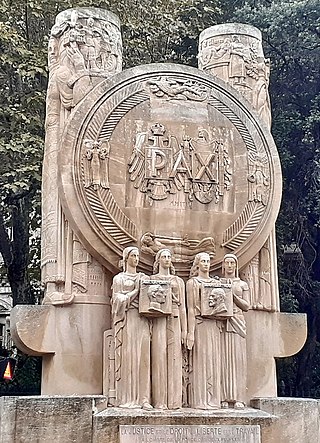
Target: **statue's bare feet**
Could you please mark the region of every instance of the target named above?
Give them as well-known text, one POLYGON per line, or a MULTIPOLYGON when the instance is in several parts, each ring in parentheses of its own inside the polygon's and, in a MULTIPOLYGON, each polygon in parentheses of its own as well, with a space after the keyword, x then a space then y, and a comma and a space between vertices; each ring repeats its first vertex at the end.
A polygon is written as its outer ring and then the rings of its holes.
POLYGON ((244 409, 245 406, 243 402, 236 401, 234 405, 234 408, 237 409, 244 409))
POLYGON ((224 409, 228 409, 229 407, 229 405, 227 401, 223 401, 222 403, 221 401, 221 408, 224 409))
POLYGON ((153 407, 150 403, 146 402, 144 402, 142 406, 142 409, 145 410, 152 410, 153 408, 153 407))

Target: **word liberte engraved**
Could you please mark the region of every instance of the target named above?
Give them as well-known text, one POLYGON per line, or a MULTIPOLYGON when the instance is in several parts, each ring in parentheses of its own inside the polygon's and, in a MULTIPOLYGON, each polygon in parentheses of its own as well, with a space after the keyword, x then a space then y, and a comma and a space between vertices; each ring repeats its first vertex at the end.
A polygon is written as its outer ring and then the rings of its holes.
POLYGON ((185 133, 179 141, 175 135, 170 135, 164 125, 160 123, 154 123, 147 132, 141 132, 137 134, 134 148, 128 164, 129 168, 130 180, 134 182, 134 186, 149 197, 150 202, 164 200, 170 195, 182 191, 187 194, 190 204, 195 199, 204 204, 213 202, 218 203, 223 197, 225 192, 230 190, 232 174, 231 169, 231 161, 227 149, 221 141, 213 140, 206 129, 198 128, 198 138, 192 138, 185 133))

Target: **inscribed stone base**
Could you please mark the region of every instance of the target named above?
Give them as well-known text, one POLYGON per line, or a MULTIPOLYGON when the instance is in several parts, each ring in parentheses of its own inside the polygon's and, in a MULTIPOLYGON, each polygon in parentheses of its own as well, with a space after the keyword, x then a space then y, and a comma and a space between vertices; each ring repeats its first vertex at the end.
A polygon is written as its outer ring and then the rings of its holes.
MULTIPOLYGON (((149 411, 112 408, 105 409, 107 399, 102 396, 37 396, 33 397, 0 397, 0 443, 27 443, 31 442, 44 443, 127 443, 128 440, 120 441, 119 430, 125 426, 153 429, 157 431, 166 432, 171 440, 162 440, 161 443, 191 443, 179 437, 185 433, 201 436, 201 431, 206 439, 197 440, 206 443, 210 434, 211 443, 320 443, 320 431, 319 427, 320 401, 309 399, 279 398, 259 398, 252 400, 251 404, 254 408, 247 408, 241 411, 227 410, 204 411, 187 409, 172 411, 163 411, 157 410, 149 411), (177 435, 176 439, 172 440, 172 435, 177 435), (260 429, 260 440, 257 439, 260 429), (241 436, 235 440, 236 435, 241 436)), ((140 440, 133 440, 129 443, 140 443, 140 440)), ((150 438, 143 442, 154 443, 150 438)))
POLYGON ((225 410, 213 410, 207 411, 191 409, 183 409, 172 411, 155 410, 151 411, 135 410, 116 408, 109 408, 95 415, 93 421, 93 438, 92 443, 135 443, 191 443, 200 441, 204 443, 210 442, 219 443, 265 443, 261 437, 263 428, 269 428, 278 419, 268 413, 250 408, 239 411, 231 409, 225 410), (248 440, 241 437, 246 432, 250 434, 248 440), (131 440, 126 433, 131 432, 131 440))
POLYGON ((68 443, 86 443, 91 442, 92 434, 92 418, 93 412, 98 410, 100 402, 105 399, 101 396, 72 396, 68 397, 52 396, 35 396, 31 397, 4 397, 0 398, 0 442, 3 443, 68 443))

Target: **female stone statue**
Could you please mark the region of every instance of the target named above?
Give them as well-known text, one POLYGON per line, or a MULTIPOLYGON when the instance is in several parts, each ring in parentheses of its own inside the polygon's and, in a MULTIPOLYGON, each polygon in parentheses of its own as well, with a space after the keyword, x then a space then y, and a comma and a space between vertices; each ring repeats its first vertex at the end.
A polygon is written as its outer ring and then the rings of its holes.
POLYGON ((238 276, 238 261, 236 256, 232 254, 225 254, 223 262, 223 276, 232 284, 233 304, 233 315, 223 323, 222 342, 222 394, 221 392, 222 407, 227 408, 231 404, 238 409, 243 408, 245 404, 247 379, 247 364, 246 341, 246 326, 243 311, 248 311, 250 306, 249 301, 249 288, 246 282, 242 281, 238 276))
POLYGON ((203 284, 210 284, 217 280, 209 277, 210 261, 210 256, 206 253, 198 253, 195 258, 190 273, 190 278, 187 283, 188 332, 187 341, 187 348, 191 350, 190 361, 190 407, 200 409, 215 409, 220 407, 220 387, 221 373, 220 369, 221 361, 220 341, 221 321, 209 318, 205 318, 201 316, 201 295, 203 284))
POLYGON ((123 252, 123 271, 115 276, 113 280, 112 291, 112 316, 114 329, 115 345, 115 371, 116 405, 122 407, 134 408, 141 407, 147 409, 151 408, 150 401, 150 327, 148 319, 139 315, 138 306, 140 283, 141 278, 145 274, 137 273, 136 269, 139 261, 139 250, 134 247, 126 247, 123 252))
POLYGON ((165 281, 169 281, 171 290, 172 302, 172 314, 166 317, 164 316, 153 319, 152 334, 152 400, 154 408, 168 409, 176 409, 182 407, 182 346, 185 342, 186 338, 187 327, 185 301, 185 286, 183 280, 174 274, 175 272, 172 262, 172 255, 170 250, 166 249, 161 249, 156 253, 152 279, 165 281))

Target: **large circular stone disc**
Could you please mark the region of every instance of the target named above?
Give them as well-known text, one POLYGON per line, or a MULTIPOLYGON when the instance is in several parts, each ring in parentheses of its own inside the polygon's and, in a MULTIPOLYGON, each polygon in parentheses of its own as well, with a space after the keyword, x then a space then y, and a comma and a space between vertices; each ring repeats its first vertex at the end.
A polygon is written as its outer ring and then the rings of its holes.
POLYGON ((172 250, 177 271, 183 276, 188 274, 192 260, 197 252, 207 251, 213 254, 213 268, 218 268, 225 253, 234 251, 242 266, 257 254, 273 229, 281 198, 281 170, 276 148, 269 131, 246 100, 225 83, 194 68, 179 65, 157 64, 129 69, 101 83, 87 95, 72 113, 62 139, 59 160, 60 179, 59 190, 63 207, 72 227, 90 253, 114 273, 118 268, 118 262, 126 245, 137 245, 141 251, 140 268, 151 273, 155 253, 164 246, 172 250))

